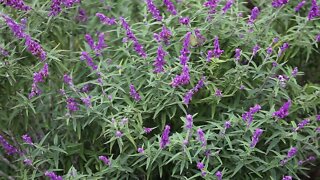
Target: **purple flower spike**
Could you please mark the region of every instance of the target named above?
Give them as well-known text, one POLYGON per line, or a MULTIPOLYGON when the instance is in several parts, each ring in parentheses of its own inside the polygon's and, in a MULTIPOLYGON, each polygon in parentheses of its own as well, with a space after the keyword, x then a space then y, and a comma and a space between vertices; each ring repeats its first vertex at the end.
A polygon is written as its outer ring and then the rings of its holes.
POLYGON ((290 176, 284 176, 282 180, 292 180, 292 177, 290 176))
POLYGON ((83 103, 84 103, 86 107, 91 107, 91 98, 93 97, 89 96, 88 97, 84 97, 80 98, 83 103))
POLYGON ((182 73, 180 75, 176 75, 172 82, 171 83, 172 86, 175 87, 182 85, 184 85, 189 84, 190 78, 189 69, 187 65, 185 65, 184 67, 183 65, 182 73))
POLYGON ((220 97, 222 97, 222 91, 218 89, 215 91, 215 96, 220 97))
POLYGON ((224 124, 224 128, 227 129, 229 129, 231 126, 231 121, 226 121, 224 124))
POLYGON ((139 94, 136 90, 133 84, 130 84, 130 94, 133 99, 137 102, 141 100, 141 98, 139 94))
POLYGON ((4 137, 0 135, 0 144, 4 150, 5 150, 8 155, 12 155, 17 153, 19 152, 17 148, 16 148, 10 144, 9 143, 4 137))
POLYGON ((67 103, 67 107, 68 109, 71 113, 74 112, 75 112, 79 110, 78 104, 74 98, 70 98, 70 97, 66 99, 67 103))
POLYGON ((191 32, 188 32, 185 37, 183 43, 183 48, 181 49, 179 58, 180 60, 180 64, 184 66, 185 65, 186 65, 189 59, 188 54, 190 53, 189 48, 190 44, 190 40, 191 32))
POLYGON ((224 14, 229 10, 234 2, 234 0, 228 0, 225 5, 222 9, 223 13, 224 14))
POLYGON ((176 9, 173 3, 169 0, 163 0, 164 5, 166 6, 168 11, 173 15, 176 15, 177 13, 176 9))
POLYGON ((297 131, 304 128, 306 125, 310 123, 310 120, 309 119, 305 119, 299 123, 297 128, 294 130, 297 131))
POLYGON ((205 166, 204 165, 202 162, 197 162, 197 167, 199 170, 203 170, 205 166))
POLYGON ((169 40, 171 38, 172 34, 172 32, 164 26, 162 27, 162 31, 157 34, 158 33, 154 33, 154 37, 157 42, 164 42, 167 46, 170 43, 169 40))
POLYGON ((123 135, 124 134, 120 131, 116 131, 115 135, 117 138, 121 138, 123 135))
POLYGON ((274 8, 277 8, 282 6, 283 5, 287 4, 289 1, 290 0, 273 0, 272 5, 274 8))
POLYGON ((214 14, 216 13, 216 9, 218 5, 218 2, 219 4, 220 0, 208 0, 202 5, 205 7, 209 8, 209 14, 214 14))
POLYGON ((288 159, 293 157, 294 156, 295 156, 298 151, 299 150, 295 147, 294 147, 290 148, 290 150, 288 152, 287 157, 288 159))
POLYGON ((303 0, 294 8, 295 12, 299 12, 301 8, 305 5, 306 1, 307 0, 303 0))
POLYGON ((33 163, 31 159, 24 159, 23 162, 25 165, 32 166, 32 162, 33 163))
POLYGON ((206 146, 207 142, 206 143, 205 135, 202 129, 200 127, 197 131, 198 141, 200 141, 202 145, 202 147, 206 146))
POLYGON ((251 11, 251 14, 249 18, 248 23, 250 25, 252 25, 257 18, 259 16, 260 12, 258 7, 254 7, 251 11))
POLYGON ((190 18, 188 17, 181 17, 179 20, 180 24, 187 25, 190 23, 190 18))
POLYGON ((289 48, 289 44, 287 43, 285 43, 281 46, 278 56, 280 56, 289 48))
POLYGON ((261 108, 262 107, 258 104, 253 107, 250 107, 249 111, 248 111, 243 114, 242 115, 243 120, 247 122, 247 126, 248 126, 252 123, 253 119, 253 115, 258 112, 261 108))
POLYGON ((110 18, 101 13, 96 13, 96 15, 100 20, 101 23, 107 25, 112 25, 116 24, 116 22, 115 18, 110 18))
POLYGON ((143 128, 145 133, 147 134, 151 133, 154 128, 151 128, 145 127, 143 128))
POLYGON ((70 86, 73 86, 73 82, 71 76, 67 75, 69 74, 64 74, 63 78, 64 82, 65 83, 70 86))
POLYGON ((291 100, 290 100, 285 103, 284 104, 280 109, 279 107, 279 110, 273 113, 273 117, 277 117, 281 119, 282 119, 289 115, 289 109, 291 106, 291 100))
POLYGON ((161 17, 160 12, 154 4, 152 0, 145 0, 145 1, 147 4, 148 9, 151 14, 152 14, 153 18, 154 18, 159 21, 163 20, 162 19, 162 15, 161 17))
POLYGON ((0 0, 0 3, 6 6, 9 6, 13 8, 18 10, 25 11, 31 10, 31 7, 25 4, 26 3, 22 0, 0 0))
POLYGON ((33 143, 31 137, 27 134, 26 134, 22 136, 23 141, 27 144, 32 145, 33 145, 33 143))
POLYGON ((57 175, 53 172, 46 171, 44 175, 48 177, 52 180, 63 180, 63 178, 62 177, 57 175))
POLYGON ((260 48, 261 47, 257 44, 253 47, 252 52, 253 50, 253 56, 255 56, 259 50, 260 48))
POLYGON ((52 0, 50 10, 49 16, 57 16, 62 10, 62 6, 61 8, 62 4, 62 0, 52 0))
POLYGON ((137 149, 138 152, 142 154, 144 153, 144 149, 141 147, 137 149))
POLYGON ((155 60, 154 61, 153 66, 154 64, 154 72, 156 73, 160 73, 164 71, 164 67, 165 63, 166 63, 164 58, 167 54, 167 52, 165 52, 161 45, 158 48, 157 52, 157 56, 155 60))
POLYGON ((299 68, 295 67, 292 72, 292 76, 295 77, 296 77, 298 73, 298 69, 299 68))
POLYGON ((253 148, 255 147, 259 140, 259 138, 261 135, 263 131, 262 129, 257 128, 254 133, 252 139, 252 143, 251 141, 250 147, 253 148))
POLYGON ((169 135, 170 131, 170 126, 168 125, 166 125, 161 137, 160 144, 160 148, 163 149, 170 143, 169 135))
POLYGON ((103 161, 105 165, 106 165, 110 166, 111 164, 111 163, 110 159, 105 156, 99 156, 99 160, 103 161))
POLYGON ((87 13, 86 13, 85 9, 80 8, 78 11, 78 15, 76 16, 76 20, 80 22, 86 22, 88 19, 87 13))
POLYGON ((193 123, 193 119, 192 115, 188 114, 186 117, 186 129, 192 129, 193 123))
POLYGON ((316 120, 319 121, 320 121, 320 114, 318 115, 316 115, 316 120))
POLYGON ((320 16, 320 9, 318 5, 317 6, 317 2, 316 0, 312 0, 311 3, 312 3, 311 6, 310 10, 308 14, 308 19, 309 21, 315 18, 320 16))
POLYGON ((239 61, 240 59, 241 54, 242 50, 238 48, 236 48, 235 51, 235 56, 234 56, 236 61, 239 61))
POLYGON ((93 70, 97 70, 98 68, 98 66, 94 64, 92 57, 88 54, 90 53, 88 53, 84 51, 84 52, 81 53, 81 55, 80 59, 82 60, 86 60, 88 67, 89 65, 92 69, 93 70))
POLYGON ((204 85, 204 83, 205 77, 202 77, 198 82, 196 86, 187 92, 184 97, 184 100, 183 100, 186 105, 188 105, 192 98, 193 94, 199 91, 204 85))
POLYGON ((215 174, 218 180, 222 180, 222 175, 221 171, 217 171, 216 174, 215 174))
POLYGON ((207 57, 207 61, 210 62, 213 57, 215 58, 219 58, 222 54, 225 51, 220 49, 220 48, 218 36, 215 36, 214 43, 214 48, 213 50, 209 50, 208 53, 207 57))
POLYGON ((268 55, 272 54, 273 50, 272 47, 268 47, 267 50, 267 54, 270 54, 268 55))
POLYGON ((320 42, 320 34, 319 34, 317 36, 316 34, 315 40, 316 38, 316 42, 320 42))

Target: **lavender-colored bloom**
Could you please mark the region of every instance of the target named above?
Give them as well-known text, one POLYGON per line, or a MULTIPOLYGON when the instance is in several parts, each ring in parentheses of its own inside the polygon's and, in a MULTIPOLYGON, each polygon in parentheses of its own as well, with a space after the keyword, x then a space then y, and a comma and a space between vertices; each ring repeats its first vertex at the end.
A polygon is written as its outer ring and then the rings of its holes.
POLYGON ((179 18, 179 20, 180 24, 187 25, 190 23, 190 18, 188 17, 183 17, 179 18))
POLYGON ((192 115, 188 114, 186 117, 186 129, 192 129, 193 123, 193 119, 192 115))
POLYGON ((156 73, 160 73, 164 71, 164 67, 165 63, 166 63, 164 58, 167 54, 164 50, 161 45, 158 48, 157 52, 157 56, 153 64, 154 66, 154 72, 156 73))
POLYGON ((53 172, 46 171, 44 175, 48 177, 52 180, 63 180, 63 178, 62 177, 57 175, 53 172))
POLYGON ((310 120, 309 119, 305 119, 299 123, 297 128, 294 130, 297 131, 304 128, 306 125, 310 123, 310 120))
POLYGON ((206 38, 201 34, 199 29, 195 29, 194 31, 195 33, 196 39, 197 37, 197 45, 196 46, 202 45, 206 40, 206 38))
POLYGON ((260 47, 257 43, 253 48, 252 50, 253 52, 253 56, 255 56, 258 51, 259 51, 260 47))
POLYGON ((64 82, 65 83, 70 86, 73 86, 73 82, 71 76, 67 75, 69 74, 64 74, 63 78, 64 82))
POLYGON ((205 135, 202 129, 200 127, 197 131, 198 141, 200 141, 203 147, 206 146, 207 142, 206 143, 205 135))
POLYGON ((107 47, 107 45, 105 43, 105 34, 103 33, 99 33, 98 37, 98 41, 95 46, 94 49, 96 53, 96 55, 100 55, 101 54, 101 50, 107 47))
POLYGON ((249 111, 248 111, 243 114, 242 115, 243 120, 246 121, 248 126, 252 123, 253 119, 253 115, 258 112, 261 108, 262 107, 258 104, 252 107, 250 107, 249 111))
POLYGON ((119 138, 123 136, 123 133, 120 131, 116 131, 115 136, 119 138))
POLYGON ((194 92, 198 92, 204 85, 205 77, 203 76, 198 82, 197 84, 193 89, 194 92))
POLYGON ((62 10, 61 5, 62 7, 62 0, 52 0, 50 10, 49 16, 57 16, 62 10))
POLYGON ((320 16, 320 9, 318 5, 317 6, 317 2, 316 0, 312 0, 311 3, 312 3, 311 6, 310 10, 308 14, 308 19, 309 21, 315 18, 320 16))
POLYGON ((188 105, 192 98, 193 94, 199 91, 204 85, 204 83, 205 77, 202 77, 198 82, 196 86, 187 92, 184 96, 184 100, 183 100, 186 105, 188 105))
POLYGON ((222 97, 222 91, 218 89, 215 91, 215 96, 220 97, 222 97))
POLYGON ((292 177, 290 176, 284 176, 282 180, 292 180, 292 177))
POLYGON ((215 36, 214 44, 214 48, 213 50, 209 50, 208 53, 207 57, 207 61, 210 62, 212 57, 217 58, 219 58, 224 51, 225 50, 221 50, 219 44, 219 40, 217 36, 215 36))
POLYGON ((154 4, 152 0, 146 0, 144 1, 148 4, 147 5, 149 11, 156 20, 161 21, 162 19, 162 15, 161 17, 160 12, 154 4))
POLYGON ((267 48, 267 54, 270 54, 268 55, 272 54, 273 50, 271 46, 267 48))
POLYGON ((225 5, 222 9, 224 15, 228 10, 229 10, 234 2, 234 0, 227 0, 227 1, 225 5))
POLYGON ((292 72, 293 73, 291 73, 293 77, 296 77, 298 72, 298 68, 296 67, 295 67, 292 72))
POLYGON ((5 150, 8 155, 12 155, 17 153, 19 152, 17 148, 16 148, 10 144, 9 143, 4 137, 0 135, 0 144, 4 150, 5 150))
POLYGON ((70 112, 74 112, 79 110, 78 104, 74 98, 69 98, 71 97, 67 98, 66 103, 67 101, 67 107, 70 112))
POLYGON ((2 16, 4 19, 6 23, 10 29, 13 33, 16 38, 21 39, 25 38, 26 35, 22 26, 17 23, 12 19, 9 16, 3 15, 2 16))
POLYGON ((276 37, 274 38, 272 43, 274 43, 274 44, 278 42, 280 40, 278 39, 280 38, 276 37))
POLYGON ((26 42, 25 43, 26 46, 28 51, 31 52, 31 53, 39 58, 40 58, 40 60, 44 61, 46 59, 47 55, 45 51, 43 49, 39 43, 31 39, 32 38, 28 35, 26 35, 25 38, 26 42))
POLYGON ((105 165, 106 165, 110 166, 111 164, 111 162, 109 158, 105 156, 99 156, 99 160, 103 161, 105 165))
POLYGON ((130 94, 133 99, 138 102, 139 100, 140 102, 141 98, 139 94, 136 90, 133 84, 130 84, 130 94))
POLYGON ((306 2, 307 1, 303 0, 294 8, 295 12, 301 11, 300 10, 305 4, 306 2))
POLYGON ((164 5, 166 6, 168 11, 173 15, 176 15, 177 13, 176 9, 173 3, 169 0, 163 0, 164 5))
POLYGON ((140 153, 143 154, 144 153, 144 149, 141 147, 140 147, 136 150, 140 153))
POLYGON ((84 51, 84 52, 81 53, 80 61, 81 60, 86 60, 88 66, 90 66, 93 70, 97 70, 98 68, 98 66, 94 64, 92 57, 88 54, 90 53, 84 51))
POLYGON ((275 116, 282 119, 289 115, 289 109, 291 106, 291 100, 288 100, 287 102, 283 104, 283 106, 279 108, 279 110, 273 113, 273 117, 275 117, 275 116))
POLYGON ((101 23, 107 25, 112 25, 116 24, 116 22, 115 18, 110 18, 101 13, 96 13, 96 15, 100 20, 101 23))
POLYGON ((286 4, 290 1, 288 0, 273 0, 272 2, 272 6, 275 8, 281 7, 281 6, 286 4))
POLYGON ((155 128, 151 128, 145 127, 143 128, 145 133, 147 134, 151 133, 151 131, 155 128))
POLYGON ((318 115, 316 115, 316 120, 319 121, 320 121, 320 114, 318 115))
POLYGON ((31 137, 27 134, 26 134, 22 136, 23 141, 28 144, 31 145, 33 144, 31 137))
POLYGON ((31 7, 25 4, 26 3, 22 0, 0 0, 0 3, 6 6, 9 6, 15 9, 25 11, 31 10, 31 7))
POLYGON ((183 43, 183 48, 181 49, 179 58, 180 60, 180 64, 184 66, 185 65, 186 65, 189 59, 188 54, 190 53, 189 49, 190 41, 191 32, 188 32, 185 37, 183 43))
POLYGON ((27 165, 32 166, 32 160, 27 158, 28 159, 24 159, 23 162, 23 163, 27 165))
POLYGON ((89 96, 88 97, 84 97, 80 98, 83 103, 84 103, 86 107, 91 107, 91 98, 93 97, 89 96))
POLYGON ((202 5, 205 7, 209 8, 210 10, 209 9, 209 14, 214 14, 216 13, 216 9, 218 5, 218 2, 219 4, 220 0, 208 0, 202 5))
POLYGON ((69 8, 73 6, 75 3, 79 3, 81 1, 79 0, 64 0, 63 2, 65 6, 69 8))
POLYGON ((157 33, 159 34, 155 33, 154 32, 154 37, 157 42, 161 42, 161 41, 165 43, 167 45, 169 44, 169 40, 172 35, 172 32, 164 26, 163 25, 161 32, 157 33))
POLYGON ((252 148, 254 148, 258 142, 259 141, 259 137, 260 137, 263 131, 262 129, 257 128, 254 133, 252 139, 250 146, 252 148))
POLYGON ((280 56, 289 48, 289 44, 288 43, 284 43, 280 48, 280 50, 278 56, 280 56))
POLYGON ((215 174, 218 180, 222 180, 222 175, 221 171, 217 171, 216 174, 215 174))
POLYGON ((279 66, 278 65, 278 64, 275 60, 273 63, 272 61, 272 66, 275 67, 279 66))
POLYGON ((252 25, 257 18, 259 16, 260 12, 258 7, 254 7, 251 11, 251 14, 249 18, 248 23, 250 25, 252 25))
POLYGON ((33 76, 33 80, 32 87, 31 91, 29 95, 29 99, 30 99, 36 95, 37 95, 41 94, 41 90, 39 89, 38 84, 40 82, 44 82, 44 78, 46 78, 49 74, 48 69, 48 65, 46 62, 43 67, 39 72, 35 72, 33 76))
POLYGON ((9 52, 5 50, 5 49, 0 47, 0 54, 1 54, 6 57, 9 56, 9 52))
POLYGON ((87 13, 86 13, 85 9, 80 8, 78 11, 78 13, 76 17, 76 20, 80 22, 86 22, 88 19, 87 13))
POLYGON ((161 137, 160 144, 160 148, 163 149, 170 143, 169 135, 170 131, 170 126, 168 125, 166 125, 161 137))
POLYGON ((86 34, 85 37, 86 42, 87 42, 91 49, 95 49, 94 41, 91 35, 90 34, 86 34))
POLYGON ((146 58, 147 56, 147 55, 144 50, 142 45, 140 44, 135 36, 132 31, 129 25, 122 16, 121 18, 120 16, 120 20, 123 28, 125 29, 127 37, 133 41, 134 45, 134 49, 141 57, 146 58))
POLYGON ((86 93, 88 93, 90 90, 90 86, 92 86, 88 83, 89 84, 85 84, 81 89, 81 92, 86 93))
POLYGON ((291 158, 296 155, 296 154, 298 151, 299 150, 295 147, 291 147, 293 148, 289 148, 291 149, 289 150, 287 155, 287 159, 291 158))
POLYGON ((224 124, 224 128, 227 129, 229 129, 231 126, 231 121, 226 121, 224 124))
POLYGON ((182 85, 184 85, 189 84, 190 78, 189 69, 187 65, 185 65, 184 67, 183 65, 182 73, 180 75, 176 75, 172 82, 171 83, 172 86, 175 87, 182 85))
POLYGON ((235 51, 235 56, 234 56, 236 61, 239 61, 240 59, 241 54, 242 50, 238 48, 236 48, 235 51))
POLYGON ((205 166, 204 165, 202 162, 197 162, 197 167, 199 170, 203 170, 205 166))
POLYGON ((289 77, 285 75, 278 75, 278 77, 277 77, 279 81, 281 87, 285 88, 286 87, 286 83, 289 79, 289 77))
POLYGON ((320 34, 319 34, 318 35, 317 34, 315 38, 316 42, 320 42, 320 34))

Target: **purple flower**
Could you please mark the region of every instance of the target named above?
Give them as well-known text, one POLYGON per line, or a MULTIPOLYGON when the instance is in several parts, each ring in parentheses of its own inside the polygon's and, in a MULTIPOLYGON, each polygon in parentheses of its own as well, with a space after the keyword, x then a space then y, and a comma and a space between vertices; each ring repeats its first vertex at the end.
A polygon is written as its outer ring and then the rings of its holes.
POLYGON ((284 43, 280 48, 280 50, 278 56, 281 56, 283 52, 284 53, 289 47, 289 44, 288 43, 284 43))
POLYGON ((250 107, 249 111, 248 111, 243 114, 242 115, 243 120, 246 121, 248 126, 252 123, 253 119, 253 115, 258 112, 261 108, 262 107, 258 104, 252 107, 250 107))
POLYGON ((85 84, 81 89, 81 92, 86 93, 88 93, 90 90, 90 86, 92 86, 88 83, 89 84, 85 84))
POLYGON ((236 61, 239 61, 240 59, 241 54, 242 50, 238 48, 236 48, 235 51, 235 56, 234 56, 236 61))
POLYGON ((40 58, 40 60, 44 61, 46 59, 47 55, 45 51, 43 49, 39 43, 31 39, 32 38, 28 35, 27 34, 25 38, 26 40, 25 44, 26 46, 28 51, 31 52, 31 53, 39 58, 40 58))
POLYGON ((116 131, 115 135, 118 139, 119 138, 123 136, 123 133, 120 131, 116 131))
POLYGON ((292 180, 292 177, 290 176, 284 176, 282 180, 292 180))
POLYGON ((204 83, 205 77, 202 77, 198 82, 196 86, 187 92, 184 96, 184 100, 183 100, 186 105, 188 105, 192 98, 193 94, 199 91, 204 85, 204 83))
POLYGON ((311 0, 312 5, 311 6, 310 10, 308 14, 308 20, 311 20, 319 16, 320 16, 320 9, 318 5, 317 6, 317 1, 315 0, 311 0))
POLYGON ((229 10, 234 2, 233 0, 227 0, 226 4, 225 5, 222 9, 224 15, 227 11, 228 10, 229 10))
POLYGON ((303 0, 294 8, 295 12, 301 11, 300 10, 305 4, 306 2, 307 1, 303 0))
POLYGON ((179 57, 181 66, 182 65, 186 65, 189 59, 188 54, 190 53, 189 49, 190 41, 191 32, 188 32, 185 37, 183 43, 183 47, 180 52, 180 56, 179 57))
POLYGON ((88 97, 84 97, 80 98, 83 103, 84 103, 86 107, 91 107, 91 98, 93 97, 89 96, 88 97))
POLYGON ((209 14, 214 14, 216 13, 216 9, 218 5, 218 2, 219 4, 220 0, 208 0, 202 5, 205 7, 209 8, 209 14))
POLYGON ((218 36, 215 36, 214 44, 214 48, 215 49, 211 50, 208 51, 207 60, 209 62, 211 61, 212 57, 217 58, 219 58, 224 51, 225 50, 222 50, 220 49, 218 36))
POLYGON ((310 120, 309 119, 305 119, 299 123, 297 128, 294 130, 297 131, 304 128, 306 125, 310 123, 310 120))
POLYGON ((255 56, 258 51, 259 51, 260 47, 257 43, 253 48, 252 50, 253 52, 253 56, 255 56))
POLYGON ((101 13, 96 13, 96 15, 100 20, 101 23, 107 25, 112 25, 116 24, 116 22, 115 18, 110 18, 101 13))
POLYGON ((65 83, 70 86, 73 86, 73 82, 71 76, 67 75, 69 74, 64 74, 63 78, 64 82, 65 83))
POLYGON ((203 170, 205 166, 204 165, 202 162, 197 162, 197 167, 199 170, 203 170))
POLYGON ((50 10, 49 16, 57 16, 62 10, 61 5, 62 7, 62 0, 52 0, 50 10))
POLYGON ((127 37, 131 40, 132 40, 134 45, 134 49, 139 55, 140 56, 144 58, 148 57, 147 56, 147 55, 144 50, 142 45, 140 44, 135 36, 132 31, 129 25, 122 16, 121 18, 120 16, 120 20, 123 28, 125 29, 127 37))
POLYGON ((207 142, 206 143, 205 135, 202 129, 200 127, 197 131, 198 141, 200 141, 202 145, 202 147, 206 146, 207 142))
POLYGON ((170 131, 170 126, 168 125, 166 125, 161 137, 160 144, 160 148, 163 149, 170 143, 169 135, 170 131))
POLYGON ((215 91, 215 96, 220 97, 222 97, 222 91, 218 89, 215 91))
POLYGON ((98 66, 94 64, 92 57, 90 56, 88 52, 83 51, 81 54, 81 55, 80 59, 82 60, 86 60, 88 66, 90 66, 93 70, 97 70, 98 68, 98 66))
POLYGON ((78 13, 76 17, 76 20, 80 22, 86 22, 88 19, 87 13, 86 13, 85 9, 80 8, 78 11, 78 13))
POLYGON ((186 129, 192 129, 193 123, 193 119, 192 115, 188 114, 186 117, 186 129))
POLYGON ((65 6, 69 8, 73 6, 75 3, 79 3, 81 1, 79 0, 64 0, 63 2, 65 6))
POLYGON ((279 81, 281 87, 285 88, 286 87, 286 83, 289 79, 290 78, 285 75, 280 75, 277 77, 279 81))
POLYGON ((111 164, 111 163, 110 159, 105 156, 99 156, 99 160, 103 161, 105 165, 106 165, 110 166, 111 164))
POLYGON ((215 174, 218 180, 222 180, 222 175, 221 171, 217 171, 216 174, 215 174))
POLYGON ((172 35, 172 32, 164 26, 163 25, 161 32, 157 33, 159 34, 155 33, 154 32, 154 37, 157 42, 161 42, 161 41, 165 43, 167 45, 169 44, 169 40, 172 35))
POLYGON ((146 0, 144 1, 148 4, 147 5, 149 11, 156 20, 161 21, 162 19, 162 15, 161 17, 160 12, 154 4, 152 0, 146 0))
POLYGON ((257 128, 254 133, 251 141, 250 147, 253 148, 255 147, 259 140, 259 138, 261 135, 263 131, 262 129, 257 128))
POLYGON ((275 8, 281 7, 281 6, 286 4, 290 1, 288 0, 273 0, 272 2, 272 6, 275 8))
POLYGON ((140 153, 143 154, 144 153, 144 149, 141 147, 140 147, 136 150, 140 153))
POLYGON ((293 77, 296 77, 298 72, 298 68, 296 67, 295 67, 292 72, 293 73, 291 73, 293 77))
POLYGON ((37 95, 41 94, 41 90, 39 89, 38 84, 40 82, 44 82, 44 78, 46 78, 49 74, 48 69, 48 65, 46 62, 43 67, 39 72, 35 72, 33 76, 33 80, 32 87, 31 91, 29 95, 29 99, 30 99, 36 95, 37 95))
POLYGON ((151 128, 145 127, 143 128, 145 133, 147 134, 151 133, 151 131, 155 128, 151 128))
POLYGON ((10 155, 15 154, 19 152, 17 148, 16 148, 10 144, 9 143, 4 137, 0 135, 0 144, 4 150, 5 150, 8 155, 10 155))
POLYGON ((70 98, 70 97, 66 99, 67 103, 67 107, 70 112, 74 112, 79 110, 78 104, 74 98, 70 98))
POLYGON ((182 73, 180 75, 176 75, 172 82, 171 83, 172 86, 175 87, 182 85, 184 85, 189 84, 190 78, 189 69, 187 65, 185 65, 184 67, 183 65, 182 73))
POLYGON ((155 60, 154 61, 153 66, 154 64, 154 72, 156 73, 160 73, 164 71, 164 67, 165 63, 166 63, 164 58, 167 54, 164 50, 160 44, 157 51, 157 56, 155 60))
POLYGON ((27 165, 32 166, 32 160, 27 158, 28 159, 24 159, 23 162, 23 163, 27 165))
POLYGON ((279 40, 278 36, 277 38, 276 36, 273 40, 273 43, 277 43, 279 40))
POLYGON ((9 52, 4 49, 5 48, 0 47, 0 54, 1 54, 6 57, 9 56, 9 52))
POLYGON ((320 114, 318 115, 316 115, 316 120, 319 121, 320 121, 320 114))
POLYGON ((25 4, 26 3, 22 0, 0 0, 0 3, 6 6, 9 6, 15 9, 25 11, 31 10, 31 7, 25 4))
POLYGON ((173 15, 176 15, 177 13, 177 12, 173 3, 169 0, 163 0, 164 5, 166 6, 168 11, 173 15))
POLYGON ((90 34, 86 34, 85 37, 86 42, 87 42, 91 49, 94 49, 95 48, 94 41, 91 35, 90 34))
POLYGON ((44 175, 48 177, 52 180, 63 180, 63 178, 62 177, 57 175, 53 172, 46 171, 44 175))
POLYGON ((98 37, 98 41, 95 46, 94 49, 96 53, 96 55, 100 55, 101 53, 100 54, 101 50, 102 50, 108 46, 105 44, 105 34, 103 33, 99 33, 98 37))
POLYGON ((320 42, 320 34, 319 34, 318 35, 317 34, 315 38, 317 42, 320 42))
POLYGON ((231 120, 227 121, 224 123, 224 127, 225 129, 229 129, 231 126, 231 121, 229 121, 231 120))
POLYGON ((181 17, 180 19, 179 17, 179 22, 184 25, 188 25, 190 22, 190 18, 188 17, 181 17))
POLYGON ((272 54, 273 50, 271 46, 267 48, 267 54, 270 54, 268 55, 272 54))
POLYGON ((141 98, 139 94, 136 90, 133 84, 130 84, 130 94, 133 99, 138 102, 139 100, 140 102, 141 98))
POLYGON ((288 100, 287 102, 283 104, 283 106, 279 108, 279 110, 273 113, 273 117, 275 117, 275 116, 282 119, 289 115, 289 109, 291 106, 291 100, 288 100))
POLYGON ((291 149, 289 150, 287 155, 287 159, 291 158, 296 155, 296 154, 298 151, 299 150, 295 147, 291 147, 293 148, 289 148, 291 149))
POLYGON ((196 39, 197 37, 197 45, 196 46, 202 45, 206 40, 206 38, 201 34, 199 29, 195 29, 194 31, 195 33, 196 39))
POLYGON ((251 11, 251 14, 249 18, 248 23, 250 25, 252 25, 257 18, 259 16, 260 12, 258 7, 254 7, 251 11))
POLYGON ((34 145, 33 144, 31 137, 27 134, 26 134, 22 136, 23 141, 28 144, 30 145, 34 145))

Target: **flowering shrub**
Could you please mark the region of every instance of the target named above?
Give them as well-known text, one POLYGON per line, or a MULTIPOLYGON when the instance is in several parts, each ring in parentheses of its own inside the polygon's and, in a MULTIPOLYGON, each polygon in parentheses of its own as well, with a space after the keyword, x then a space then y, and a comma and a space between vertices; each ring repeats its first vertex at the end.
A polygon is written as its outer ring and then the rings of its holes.
POLYGON ((288 1, 184 0, 121 0, 112 2, 71 0, 7 1, 0 1, 0 61, 1 86, 0 127, 0 175, 9 179, 95 179, 104 178, 111 179, 200 179, 299 179, 308 175, 308 171, 315 166, 320 156, 320 108, 320 81, 305 82, 302 70, 316 69, 310 72, 319 72, 319 62, 315 62, 319 54, 318 47, 320 39, 319 23, 320 9, 316 1, 288 1))

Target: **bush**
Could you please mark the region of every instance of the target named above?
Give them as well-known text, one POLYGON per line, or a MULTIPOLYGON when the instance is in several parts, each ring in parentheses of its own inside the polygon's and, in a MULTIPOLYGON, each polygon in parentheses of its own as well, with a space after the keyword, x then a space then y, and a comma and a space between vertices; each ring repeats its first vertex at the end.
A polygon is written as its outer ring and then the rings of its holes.
POLYGON ((315 1, 305 3, 298 12, 295 7, 299 2, 274 1, 199 1, 121 0, 113 2, 46 1, 40 0, 17 4, 1 1, 1 62, 0 67, 1 81, 0 132, 1 154, 0 175, 9 179, 40 179, 46 177, 52 179, 158 179, 216 179, 287 179, 304 177, 320 157, 319 147, 319 123, 320 87, 315 77, 302 81, 304 73, 298 69, 312 69, 302 65, 315 65, 318 70, 319 15, 319 7, 315 1))

